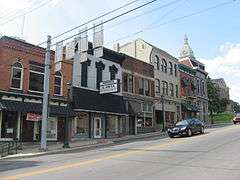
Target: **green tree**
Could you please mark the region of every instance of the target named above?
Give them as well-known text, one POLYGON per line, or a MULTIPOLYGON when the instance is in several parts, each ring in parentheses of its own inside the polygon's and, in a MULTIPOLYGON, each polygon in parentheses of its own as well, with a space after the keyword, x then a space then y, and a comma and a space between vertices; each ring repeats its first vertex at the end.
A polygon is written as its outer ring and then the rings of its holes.
POLYGON ((214 86, 213 82, 212 82, 210 77, 208 77, 207 80, 207 87, 209 102, 209 110, 211 118, 211 122, 213 125, 213 113, 218 113, 220 108, 221 108, 221 105, 219 95, 219 91, 221 90, 215 86, 214 86))

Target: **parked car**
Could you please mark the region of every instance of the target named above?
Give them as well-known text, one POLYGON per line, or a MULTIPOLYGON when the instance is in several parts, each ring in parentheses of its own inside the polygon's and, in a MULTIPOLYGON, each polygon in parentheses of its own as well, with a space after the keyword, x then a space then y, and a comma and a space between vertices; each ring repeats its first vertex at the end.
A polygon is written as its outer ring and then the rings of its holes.
POLYGON ((235 124, 240 123, 240 113, 237 113, 233 120, 234 125, 235 124))
POLYGON ((176 136, 181 136, 186 135, 190 137, 191 136, 196 133, 200 133, 203 134, 204 132, 204 123, 201 121, 195 118, 190 118, 192 119, 187 119, 177 122, 174 126, 174 127, 168 129, 168 134, 170 138, 172 138, 176 136))

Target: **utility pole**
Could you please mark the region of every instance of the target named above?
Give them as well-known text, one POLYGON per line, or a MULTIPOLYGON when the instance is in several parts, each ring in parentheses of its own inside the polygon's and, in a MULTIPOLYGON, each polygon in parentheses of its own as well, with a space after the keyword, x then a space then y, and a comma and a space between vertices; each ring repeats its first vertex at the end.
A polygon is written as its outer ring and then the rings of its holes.
POLYGON ((166 129, 166 122, 165 115, 164 102, 164 95, 161 95, 162 111, 163 117, 163 131, 167 130, 166 129))
POLYGON ((41 146, 40 150, 42 151, 46 151, 47 149, 47 142, 46 138, 47 134, 47 127, 48 111, 49 91, 49 85, 50 67, 50 63, 51 49, 50 51, 51 43, 51 36, 48 36, 47 39, 47 46, 45 58, 45 63, 44 80, 44 90, 43 99, 42 114, 41 139, 41 146))

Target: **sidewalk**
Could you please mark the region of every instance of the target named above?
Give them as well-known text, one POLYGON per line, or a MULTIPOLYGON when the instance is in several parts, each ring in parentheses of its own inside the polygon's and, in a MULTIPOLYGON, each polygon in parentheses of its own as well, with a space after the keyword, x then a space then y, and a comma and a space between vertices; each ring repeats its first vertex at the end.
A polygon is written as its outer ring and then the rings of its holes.
MULTIPOLYGON (((117 138, 107 139, 93 139, 77 140, 69 142, 70 146, 70 148, 62 148, 63 144, 62 142, 49 142, 48 145, 48 150, 44 152, 40 152, 39 150, 40 144, 38 143, 23 143, 23 148, 22 150, 18 150, 18 154, 11 155, 1 158, 0 159, 11 159, 22 158, 40 156, 44 155, 55 154, 74 151, 77 150, 83 151, 88 150, 92 148, 102 147, 106 146, 111 145, 127 142, 138 140, 142 140, 144 139, 157 137, 160 138, 164 138, 168 137, 167 132, 157 131, 158 132, 153 132, 149 133, 134 135, 129 135, 117 138)), ((232 125, 232 123, 225 123, 221 124, 217 124, 211 125, 206 126, 206 128, 214 128, 232 125)))

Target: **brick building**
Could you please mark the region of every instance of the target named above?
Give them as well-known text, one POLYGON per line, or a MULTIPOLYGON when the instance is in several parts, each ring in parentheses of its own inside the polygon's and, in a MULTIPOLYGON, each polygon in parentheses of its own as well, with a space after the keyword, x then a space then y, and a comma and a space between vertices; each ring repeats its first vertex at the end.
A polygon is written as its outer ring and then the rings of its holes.
MULTIPOLYGON (((42 100, 44 76, 45 49, 28 43, 22 40, 5 36, 0 38, 0 70, 1 74, 0 79, 0 140, 11 140, 16 139, 22 141, 40 141, 42 104, 42 100)), ((52 50, 51 55, 51 63, 52 65, 50 77, 50 99, 49 106, 50 108, 48 124, 47 135, 47 140, 63 140, 64 136, 63 128, 65 119, 69 115, 73 113, 67 106, 67 99, 68 91, 67 84, 71 79, 71 65, 67 62, 62 62, 62 70, 57 72, 54 71, 54 53, 52 50)))
POLYGON ((155 95, 154 88, 154 67, 151 65, 142 61, 136 59, 132 57, 126 55, 122 65, 123 83, 122 89, 124 98, 126 102, 126 108, 129 115, 129 126, 130 134, 134 134, 146 132, 154 131, 156 127, 156 123, 154 117, 154 99, 155 95))

